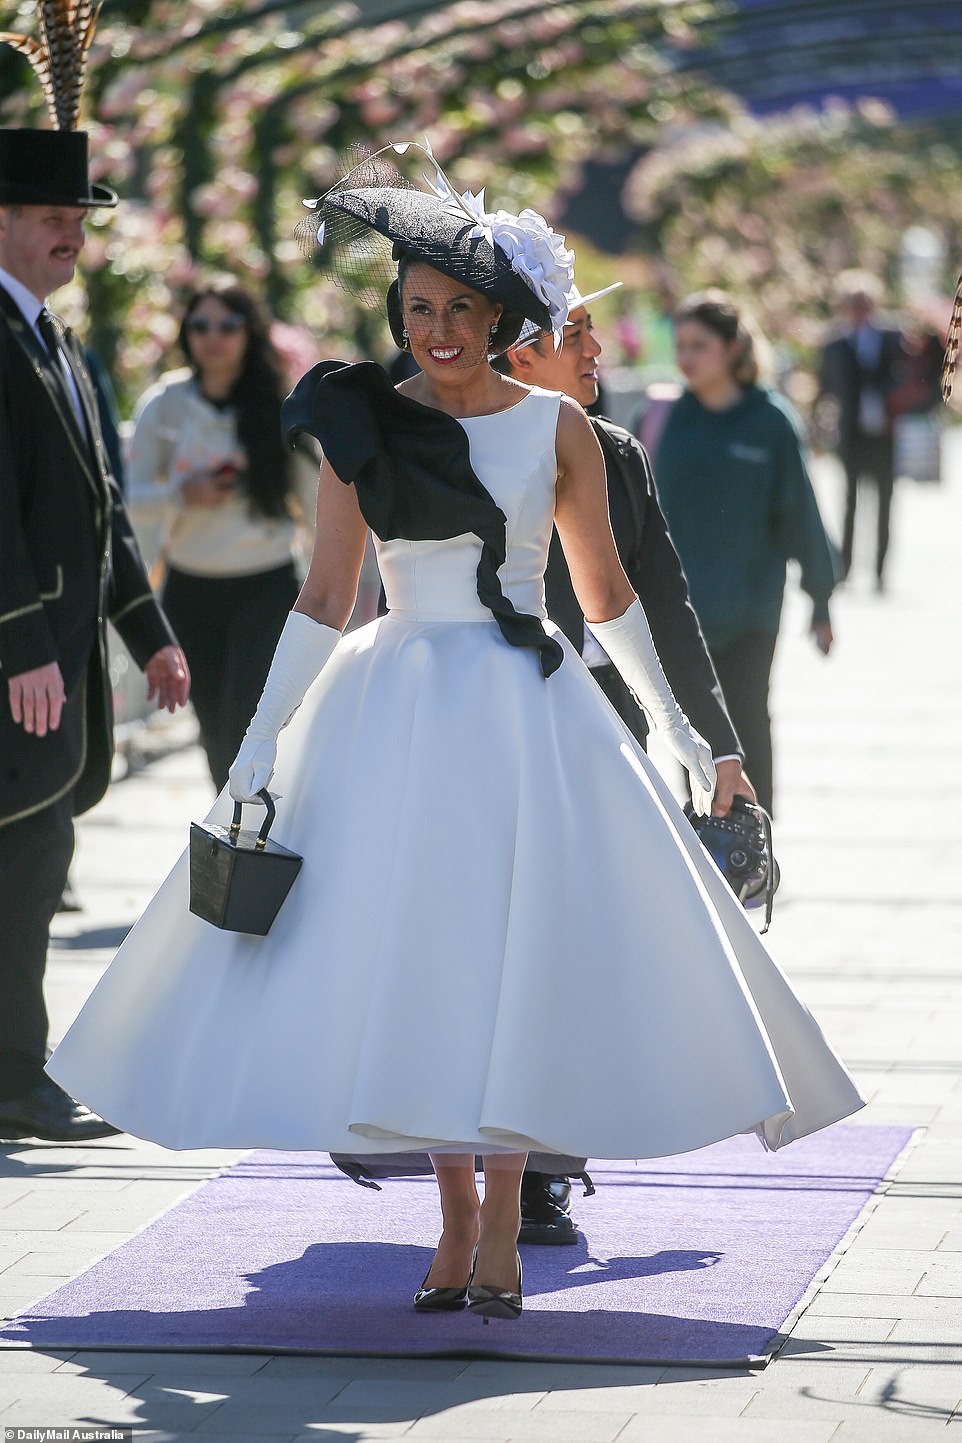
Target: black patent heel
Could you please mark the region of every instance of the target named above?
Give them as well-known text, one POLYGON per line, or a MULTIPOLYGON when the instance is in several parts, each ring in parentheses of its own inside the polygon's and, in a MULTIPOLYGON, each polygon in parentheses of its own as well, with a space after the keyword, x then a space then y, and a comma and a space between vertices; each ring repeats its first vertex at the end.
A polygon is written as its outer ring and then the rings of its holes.
POLYGON ((508 1320, 517 1320, 521 1315, 523 1306, 522 1266, 519 1254, 518 1259, 518 1286, 516 1291, 505 1290, 469 1283, 467 1290, 467 1304, 468 1310, 480 1316, 486 1325, 492 1317, 508 1320))
POLYGON ((413 1304, 415 1311, 426 1312, 451 1312, 463 1310, 467 1303, 468 1292, 473 1279, 477 1253, 475 1248, 468 1280, 464 1288, 430 1288, 426 1286, 428 1274, 414 1296, 413 1304))

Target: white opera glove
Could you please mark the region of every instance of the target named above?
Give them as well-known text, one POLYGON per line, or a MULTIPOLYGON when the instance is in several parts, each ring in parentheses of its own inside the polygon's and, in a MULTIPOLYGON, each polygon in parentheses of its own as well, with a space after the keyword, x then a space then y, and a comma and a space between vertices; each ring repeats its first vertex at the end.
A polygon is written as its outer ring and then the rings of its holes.
POLYGON ((259 791, 268 785, 274 770, 278 733, 287 725, 302 702, 307 691, 331 656, 341 636, 338 630, 317 622, 303 613, 292 611, 286 621, 278 642, 260 700, 229 773, 229 792, 234 801, 247 802, 255 800, 259 791))
POLYGON ((687 771, 690 780, 694 810, 699 815, 709 815, 716 781, 715 768, 710 747, 692 727, 673 695, 657 654, 644 610, 637 597, 622 616, 605 622, 587 622, 589 627, 640 704, 649 715, 658 734, 671 753, 687 771))

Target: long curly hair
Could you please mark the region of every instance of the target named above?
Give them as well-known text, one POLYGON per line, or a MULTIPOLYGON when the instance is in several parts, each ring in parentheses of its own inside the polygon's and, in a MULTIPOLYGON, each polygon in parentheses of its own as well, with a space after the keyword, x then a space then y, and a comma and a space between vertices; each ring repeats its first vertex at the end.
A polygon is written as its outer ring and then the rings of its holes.
POLYGON ((293 486, 292 456, 282 442, 280 410, 286 391, 282 361, 271 340, 268 314, 251 293, 229 277, 209 281, 193 291, 187 301, 178 336, 179 344, 196 377, 200 374, 190 350, 189 322, 194 310, 205 298, 212 297, 246 322, 247 342, 242 369, 228 398, 236 413, 238 438, 247 455, 246 487, 252 510, 271 519, 291 515, 293 486))

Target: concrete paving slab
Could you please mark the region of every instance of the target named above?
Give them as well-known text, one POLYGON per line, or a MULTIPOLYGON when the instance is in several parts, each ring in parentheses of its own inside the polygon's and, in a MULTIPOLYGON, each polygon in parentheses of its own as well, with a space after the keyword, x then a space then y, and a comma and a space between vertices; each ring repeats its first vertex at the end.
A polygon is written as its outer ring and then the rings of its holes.
POLYGON ((313 1409, 307 1402, 301 1407, 282 1408, 274 1411, 260 1408, 246 1409, 231 1401, 224 1404, 220 1412, 203 1420, 194 1431, 198 1437, 221 1437, 256 1438, 282 1432, 302 1433, 316 1427, 323 1437, 323 1430, 335 1423, 340 1423, 345 1431, 354 1428, 360 1437, 371 1427, 380 1428, 383 1436, 404 1436, 414 1428, 414 1418, 400 1417, 391 1410, 343 1410, 335 1403, 319 1404, 313 1409))
POLYGON ((572 1394, 568 1390, 547 1395, 538 1411, 574 1411, 569 1399, 573 1397, 579 1400, 578 1405, 592 1411, 617 1411, 619 1399, 624 1411, 644 1416, 672 1416, 677 1412, 711 1418, 739 1416, 753 1399, 758 1389, 758 1382, 740 1380, 703 1382, 688 1381, 674 1385, 668 1380, 651 1387, 636 1389, 614 1389, 615 1396, 610 1403, 607 1396, 597 1399, 592 1407, 593 1391, 572 1394))
POLYGON ((877 1410, 871 1416, 844 1420, 833 1438, 831 1443, 937 1443, 953 1437, 951 1425, 947 1434, 945 1419, 922 1417, 896 1411, 879 1416, 877 1410))
POLYGON ((416 1439, 460 1437, 466 1440, 535 1439, 556 1443, 615 1443, 631 1419, 631 1414, 612 1412, 519 1411, 508 1408, 499 1411, 479 1409, 470 1404, 420 1417, 405 1436, 416 1439))
POLYGON ((925 1321, 947 1319, 951 1322, 958 1315, 955 1300, 930 1297, 888 1297, 881 1295, 833 1294, 819 1291, 804 1314, 809 1317, 835 1317, 842 1316, 865 1317, 892 1317, 925 1321))
POLYGON ((858 1343, 872 1344, 885 1341, 890 1335, 897 1321, 895 1317, 870 1317, 848 1316, 829 1317, 806 1312, 796 1323, 782 1357, 793 1351, 792 1345, 808 1340, 824 1343, 858 1343))
MULTIPOLYGON (((322 1443, 326 1439, 337 1440, 337 1443, 374 1443, 381 1439, 392 1439, 408 1436, 413 1423, 407 1422, 390 1422, 355 1424, 345 1424, 326 1422, 309 1428, 295 1437, 291 1443, 322 1443)), ((446 1443, 458 1443, 458 1440, 450 1440, 446 1439, 446 1443)))
POLYGON ((26 1348, 0 1350, 0 1375, 9 1375, 14 1376, 35 1373, 53 1373, 61 1367, 68 1356, 66 1353, 56 1354, 41 1352, 26 1348))
POLYGON ((488 1358, 469 1362, 464 1370, 467 1379, 497 1380, 503 1385, 507 1384, 511 1393, 523 1390, 552 1392, 558 1389, 572 1388, 644 1386, 658 1381, 677 1370, 657 1366, 593 1364, 589 1363, 500 1361, 488 1358))
POLYGON ((777 1443, 827 1443, 834 1443, 838 1425, 833 1422, 794 1419, 762 1420, 747 1418, 718 1418, 712 1422, 710 1436, 706 1431, 705 1417, 698 1415, 692 1416, 678 1415, 653 1424, 650 1418, 635 1417, 619 1436, 618 1443, 777 1443))
POLYGON ((495 1410, 511 1407, 519 1411, 530 1411, 547 1399, 567 1400, 571 1393, 549 1394, 535 1390, 514 1390, 506 1396, 499 1384, 463 1374, 455 1380, 379 1379, 350 1381, 335 1395, 338 1409, 357 1409, 362 1415, 368 1410, 391 1411, 397 1416, 416 1418, 422 1413, 462 1405, 495 1410))
POLYGON ((909 1296, 917 1292, 925 1273, 917 1269, 903 1270, 879 1270, 875 1272, 848 1267, 843 1270, 840 1265, 822 1284, 824 1292, 859 1295, 909 1296))
POLYGON ((370 1358, 316 1357, 280 1355, 268 1359, 258 1373, 267 1380, 344 1374, 346 1368, 354 1379, 411 1380, 409 1379, 449 1381, 465 1375, 472 1365, 467 1359, 426 1358, 422 1359, 400 1358, 370 1358))

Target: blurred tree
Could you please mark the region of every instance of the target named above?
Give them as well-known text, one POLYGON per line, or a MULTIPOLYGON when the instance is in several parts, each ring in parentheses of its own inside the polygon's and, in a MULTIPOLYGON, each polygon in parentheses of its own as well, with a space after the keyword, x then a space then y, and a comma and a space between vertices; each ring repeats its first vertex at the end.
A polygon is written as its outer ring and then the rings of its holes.
MULTIPOLYGON (((448 4, 398 0, 323 5, 254 0, 116 0, 105 7, 94 46, 84 117, 91 134, 97 175, 118 187, 124 202, 114 215, 92 213, 84 275, 89 296, 89 336, 114 371, 128 401, 159 368, 176 333, 179 292, 203 269, 224 268, 260 283, 277 315, 309 324, 332 355, 384 345, 385 328, 330 285, 321 285, 290 239, 304 196, 319 194, 336 176, 341 155, 354 143, 429 138, 441 164, 452 163, 453 179, 507 205, 537 204, 556 215, 555 194, 575 185, 581 163, 592 155, 650 143, 659 126, 724 114, 729 103, 700 78, 682 75, 679 62, 723 7, 715 0, 539 0, 464 0, 448 4)), ((0 124, 43 123, 39 89, 21 56, 0 55, 0 124)), ((34 29, 34 6, 23 2, 0 16, 4 29, 34 29)))
MULTIPOLYGON (((833 282, 840 271, 853 266, 870 270, 883 280, 890 304, 899 304, 899 254, 906 228, 922 223, 940 232, 947 243, 948 265, 957 265, 962 224, 962 149, 955 124, 902 125, 883 104, 867 101, 853 107, 837 102, 759 120, 743 112, 724 124, 681 127, 639 162, 625 186, 625 206, 639 224, 639 247, 660 262, 661 274, 676 294, 718 284, 748 303, 764 331, 809 359, 831 313, 833 282)), ((956 276, 947 273, 942 280, 950 297, 956 276)))

